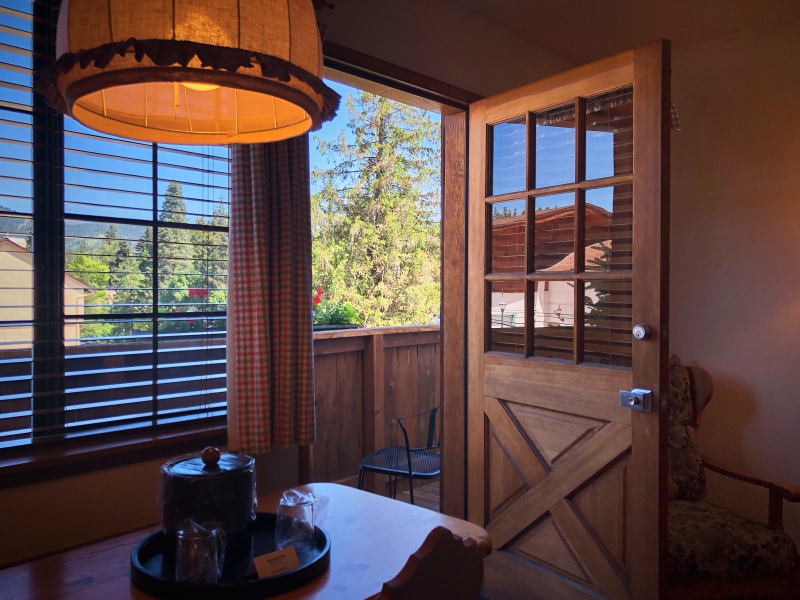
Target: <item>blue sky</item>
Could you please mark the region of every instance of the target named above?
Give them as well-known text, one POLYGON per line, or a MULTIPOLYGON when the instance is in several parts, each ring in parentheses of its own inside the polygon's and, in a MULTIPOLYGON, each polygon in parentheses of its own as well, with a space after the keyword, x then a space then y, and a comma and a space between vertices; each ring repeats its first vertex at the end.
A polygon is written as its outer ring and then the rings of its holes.
MULTIPOLYGON (((341 101, 337 114, 334 119, 323 124, 320 130, 312 133, 310 139, 310 162, 312 170, 315 168, 323 168, 327 166, 326 161, 317 150, 317 140, 330 141, 334 140, 338 137, 340 132, 346 128, 348 117, 348 111, 346 106, 345 97, 351 94, 356 94, 360 91, 355 88, 336 82, 326 79, 325 83, 341 96, 341 101)), ((352 136, 348 136, 348 140, 352 140, 352 136)))
MULTIPOLYGON (((492 185, 492 195, 526 191, 526 158, 525 154, 526 140, 526 126, 523 118, 493 126, 492 185)), ((543 125, 537 125, 535 134, 536 146, 536 187, 544 187, 575 182, 575 141, 574 128, 543 125)), ((599 131, 587 131, 586 142, 586 179, 596 179, 614 175, 613 151, 614 133, 599 131)), ((588 201, 609 211, 613 211, 613 188, 594 189, 586 196, 588 201)), ((536 201, 537 205, 553 207, 573 203, 573 194, 542 197, 536 201)), ((503 203, 510 209, 519 208, 515 205, 503 203)))
MULTIPOLYGON (((341 102, 336 117, 332 120, 323 124, 319 131, 311 133, 310 144, 310 163, 312 170, 316 168, 326 168, 331 166, 317 150, 317 141, 322 140, 327 142, 337 139, 341 131, 345 131, 347 142, 353 142, 353 136, 347 129, 349 114, 346 104, 346 96, 358 94, 360 90, 344 84, 325 79, 325 83, 341 96, 341 102)), ((437 122, 441 119, 437 113, 428 112, 431 119, 437 122)), ((314 179, 311 183, 312 192, 316 192, 314 179)))

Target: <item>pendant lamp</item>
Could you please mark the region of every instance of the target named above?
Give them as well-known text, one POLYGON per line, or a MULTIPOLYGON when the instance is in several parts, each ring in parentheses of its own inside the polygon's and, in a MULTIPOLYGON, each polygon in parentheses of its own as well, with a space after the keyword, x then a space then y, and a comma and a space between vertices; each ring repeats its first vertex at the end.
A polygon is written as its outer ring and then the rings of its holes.
POLYGON ((38 73, 37 88, 55 110, 101 132, 139 140, 178 144, 224 144, 270 142, 300 135, 334 117, 340 97, 323 83, 321 44, 312 0, 62 0, 58 23, 56 51, 57 61, 49 68, 38 73))

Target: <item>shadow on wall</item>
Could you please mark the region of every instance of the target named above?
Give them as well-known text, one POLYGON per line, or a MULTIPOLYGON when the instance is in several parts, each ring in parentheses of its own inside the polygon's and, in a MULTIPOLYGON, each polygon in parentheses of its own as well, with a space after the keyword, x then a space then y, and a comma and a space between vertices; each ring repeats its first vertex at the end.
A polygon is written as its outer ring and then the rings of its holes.
MULTIPOLYGON (((755 461, 747 454, 747 430, 757 414, 757 401, 753 389, 741 380, 729 378, 714 379, 714 394, 710 403, 703 413, 698 435, 701 452, 725 464, 736 466, 759 475, 771 475, 752 465, 755 461), (713 444, 707 442, 713 439, 713 444)), ((765 489, 706 470, 708 500, 716 505, 724 506, 752 519, 766 522, 768 515, 768 493, 765 489)), ((800 516, 800 506, 784 502, 784 520, 785 530, 796 543, 800 543, 800 532, 796 525, 800 516)))
POLYGON ((724 377, 718 377, 709 370, 713 380, 714 388, 712 399, 702 414, 698 434, 698 439, 702 452, 712 458, 731 465, 746 465, 753 463, 747 459, 746 444, 744 440, 748 426, 756 415, 757 404, 754 392, 747 382, 724 377), (713 450, 707 449, 708 445, 702 441, 714 439, 713 450))

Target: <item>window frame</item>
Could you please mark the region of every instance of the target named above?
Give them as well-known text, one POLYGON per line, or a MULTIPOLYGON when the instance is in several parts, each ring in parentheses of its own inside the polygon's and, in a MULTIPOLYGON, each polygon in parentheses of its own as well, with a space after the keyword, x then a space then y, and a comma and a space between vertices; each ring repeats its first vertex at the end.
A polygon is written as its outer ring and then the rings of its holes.
MULTIPOLYGON (((227 437, 226 418, 220 417, 200 422, 192 421, 158 431, 117 432, 72 440, 53 446, 23 446, 0 452, 0 489, 65 476, 171 456, 177 453, 193 451, 207 444, 224 445, 227 437)), ((323 46, 325 68, 336 70, 338 82, 349 83, 338 76, 345 74, 359 79, 367 91, 375 91, 393 99, 407 102, 411 95, 429 102, 425 107, 440 111, 443 117, 443 132, 449 132, 443 139, 443 166, 451 173, 443 196, 442 252, 452 253, 457 247, 456 237, 463 235, 466 240, 466 225, 462 199, 467 188, 463 170, 459 165, 466 157, 466 116, 470 102, 480 100, 482 96, 328 41, 323 46)), ((445 339, 449 328, 452 351, 442 353, 444 362, 465 365, 464 340, 456 340, 457 327, 464 322, 465 295, 454 288, 446 289, 443 284, 442 307, 448 307, 442 322, 442 334, 445 339)), ((459 412, 457 400, 464 397, 464 380, 451 385, 444 408, 455 415, 459 412)), ((39 20, 50 18, 56 13, 58 0, 34 0, 34 5, 47 5, 46 10, 34 16, 39 20)), ((453 282, 464 277, 466 256, 462 253, 459 261, 453 254, 451 269, 453 282)), ((301 480, 303 475, 304 456, 308 455, 308 445, 300 448, 301 480)), ((57 123, 64 120, 46 107, 44 113, 57 123)), ((63 235, 63 198, 59 205, 62 217, 57 223, 63 235)), ((454 507, 463 505, 463 499, 453 497, 454 507)), ((64 266, 62 249, 60 275, 62 283, 64 266)), ((58 130, 61 134, 60 146, 63 147, 63 123, 58 130)), ((450 451, 450 462, 461 460, 450 451)), ((63 182, 52 182, 48 188, 57 187, 63 182)), ((54 40, 55 21, 51 21, 52 36, 54 40)), ((43 104, 41 97, 33 100, 43 104)), ((457 434, 465 438, 465 431, 457 434)))
MULTIPOLYGON (((153 211, 151 221, 67 213, 65 205, 65 118, 49 108, 40 94, 32 92, 30 110, 4 105, 4 110, 28 116, 31 120, 32 209, 30 213, 14 213, 14 217, 31 219, 34 248, 32 255, 33 287, 32 293, 31 388, 32 414, 29 442, 0 449, 0 489, 38 479, 120 465, 196 449, 208 444, 225 444, 226 416, 216 416, 187 420, 172 424, 151 424, 137 429, 102 432, 72 438, 65 435, 66 395, 66 350, 64 326, 71 320, 64 307, 64 288, 66 248, 65 220, 74 219, 106 223, 133 223, 153 227, 154 248, 158 245, 156 231, 165 224, 158 220, 158 147, 152 143, 153 211)), ((54 63, 58 7, 58 0, 31 0, 32 44, 31 54, 33 73, 54 63)), ((154 295, 152 308, 145 315, 154 323, 152 370, 155 378, 159 365, 157 349, 158 338, 156 324, 164 315, 159 311, 157 278, 154 271, 151 289, 154 295)), ((184 223, 180 229, 228 233, 228 227, 184 223)), ((226 317, 226 311, 199 313, 205 316, 226 317)))

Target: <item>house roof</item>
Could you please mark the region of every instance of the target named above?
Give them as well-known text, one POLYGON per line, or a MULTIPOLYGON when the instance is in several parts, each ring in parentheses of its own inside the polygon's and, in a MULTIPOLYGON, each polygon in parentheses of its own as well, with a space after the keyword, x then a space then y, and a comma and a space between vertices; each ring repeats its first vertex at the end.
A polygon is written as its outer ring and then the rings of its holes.
MULTIPOLYGON (((601 270, 596 261, 600 260, 605 256, 605 252, 602 248, 602 246, 610 247, 611 239, 605 241, 596 243, 585 248, 585 253, 586 271, 597 271, 601 270)), ((550 272, 575 271, 575 267, 574 252, 567 255, 557 263, 541 271, 550 272)))
MULTIPOLYGON (((0 238, 0 251, 11 252, 27 257, 32 257, 33 254, 25 248, 8 237, 0 238)), ((82 288, 88 291, 93 291, 94 288, 81 280, 66 272, 65 277, 66 281, 70 281, 74 283, 74 287, 82 288)), ((32 259, 28 264, 32 264, 32 259)))
MULTIPOLYGON (((575 208, 574 205, 552 208, 536 211, 534 220, 535 224, 542 224, 566 217, 573 217, 575 208)), ((505 227, 523 223, 526 215, 522 214, 508 217, 498 217, 492 219, 492 227, 505 227)), ((611 221, 612 216, 611 212, 601 207, 587 203, 586 208, 587 214, 611 221)))

